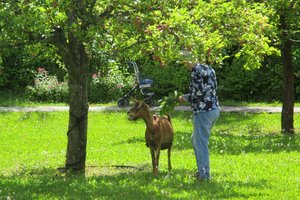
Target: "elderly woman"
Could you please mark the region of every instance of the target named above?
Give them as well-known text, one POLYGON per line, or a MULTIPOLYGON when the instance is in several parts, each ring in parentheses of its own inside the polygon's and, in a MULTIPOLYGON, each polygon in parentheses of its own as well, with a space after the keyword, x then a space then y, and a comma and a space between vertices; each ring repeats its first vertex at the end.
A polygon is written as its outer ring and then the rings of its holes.
POLYGON ((191 70, 191 79, 189 87, 189 93, 179 97, 180 102, 188 101, 193 109, 193 126, 192 143, 194 150, 198 170, 196 174, 196 178, 201 181, 210 179, 210 167, 209 150, 208 146, 211 130, 214 124, 219 116, 219 104, 218 99, 216 94, 217 84, 216 75, 214 69, 208 65, 204 64, 200 64, 190 51, 181 51, 181 59, 185 64, 188 69, 191 70))

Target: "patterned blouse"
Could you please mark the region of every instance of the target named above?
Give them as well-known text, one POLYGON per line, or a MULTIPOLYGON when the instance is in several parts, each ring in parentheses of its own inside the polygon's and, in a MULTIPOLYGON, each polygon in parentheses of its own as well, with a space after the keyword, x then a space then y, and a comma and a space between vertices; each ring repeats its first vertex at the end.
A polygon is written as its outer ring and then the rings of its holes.
POLYGON ((189 94, 186 94, 183 96, 185 100, 190 102, 192 108, 195 113, 202 112, 206 112, 215 109, 219 109, 219 104, 218 99, 216 94, 217 84, 216 76, 215 72, 213 68, 207 65, 201 64, 196 64, 192 69, 191 76, 191 80, 189 88, 189 94))

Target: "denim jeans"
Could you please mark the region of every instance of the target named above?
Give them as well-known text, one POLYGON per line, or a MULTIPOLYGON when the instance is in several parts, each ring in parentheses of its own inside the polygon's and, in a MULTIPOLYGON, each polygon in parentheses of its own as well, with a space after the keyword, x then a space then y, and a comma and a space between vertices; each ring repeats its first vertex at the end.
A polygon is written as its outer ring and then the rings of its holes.
POLYGON ((216 121, 219 116, 219 109, 215 109, 207 112, 204 112, 194 113, 193 120, 194 131, 192 135, 192 143, 194 150, 198 170, 198 174, 199 178, 206 179, 210 179, 210 168, 209 147, 208 149, 209 139, 212 127, 216 121))

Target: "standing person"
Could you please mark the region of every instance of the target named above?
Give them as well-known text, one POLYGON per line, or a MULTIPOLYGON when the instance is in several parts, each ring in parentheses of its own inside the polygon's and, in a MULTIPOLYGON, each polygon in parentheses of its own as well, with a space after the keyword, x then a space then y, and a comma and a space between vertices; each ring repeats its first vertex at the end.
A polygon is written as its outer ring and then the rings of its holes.
POLYGON ((201 181, 210 179, 210 165, 209 150, 208 145, 212 127, 216 121, 219 116, 219 104, 218 99, 216 94, 217 84, 216 75, 214 69, 208 65, 198 63, 191 53, 186 51, 182 52, 183 60, 187 68, 191 70, 191 79, 189 87, 189 94, 186 94, 179 97, 179 102, 188 101, 193 109, 193 126, 192 143, 194 150, 198 170, 196 174, 196 178, 201 181))

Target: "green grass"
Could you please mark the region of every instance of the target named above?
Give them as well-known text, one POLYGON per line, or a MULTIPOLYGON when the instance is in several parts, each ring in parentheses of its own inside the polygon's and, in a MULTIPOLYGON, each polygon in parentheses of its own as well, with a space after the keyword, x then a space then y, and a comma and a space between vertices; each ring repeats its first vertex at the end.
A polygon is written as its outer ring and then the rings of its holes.
POLYGON ((173 171, 169 175, 167 171, 167 153, 163 151, 160 158, 160 175, 156 178, 151 175, 150 151, 145 147, 144 136, 145 126, 143 121, 129 122, 126 118, 126 112, 89 112, 89 121, 86 172, 85 176, 66 176, 57 172, 56 168, 64 166, 67 140, 67 134, 68 112, 52 112, 48 113, 38 112, 29 113, 16 112, 12 113, 0 113, 0 199, 298 199, 300 195, 300 127, 300 114, 295 114, 295 122, 296 134, 292 136, 284 136, 279 133, 280 127, 280 114, 268 114, 222 113, 216 125, 213 130, 210 142, 211 160, 211 166, 213 179, 209 182, 198 182, 191 178, 196 168, 194 155, 190 140, 192 129, 191 112, 178 112, 172 115, 175 134, 172 156, 173 171), (125 167, 115 167, 119 165, 125 167))
MULTIPOLYGON (((225 101, 220 101, 222 107, 223 106, 267 106, 276 107, 280 107, 282 106, 282 102, 278 101, 268 102, 264 102, 248 101, 239 101, 227 100, 223 100, 225 101)), ((299 107, 300 106, 300 102, 295 102, 295 107, 299 107)))
POLYGON ((29 100, 24 97, 24 94, 20 93, 13 92, 9 91, 0 91, 0 106, 17 106, 21 107, 32 106, 39 106, 43 105, 54 106, 62 106, 67 105, 64 103, 52 103, 38 102, 34 102, 29 100))
MULTIPOLYGON (((0 91, 0 106, 8 107, 9 106, 27 107, 42 106, 64 106, 68 105, 65 103, 61 103, 45 102, 39 102, 31 101, 24 97, 24 94, 20 93, 13 92, 7 91, 0 91)), ((89 106, 116 106, 117 104, 117 102, 112 102, 108 103, 93 103, 89 106)))

